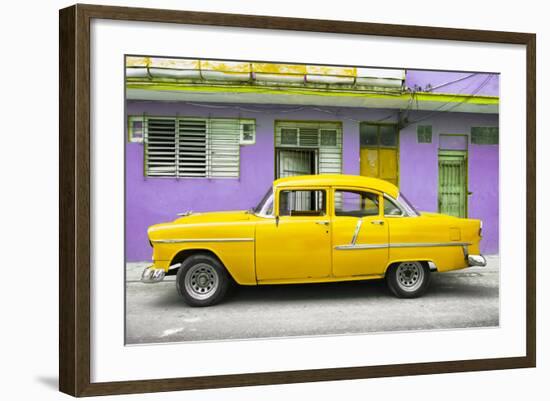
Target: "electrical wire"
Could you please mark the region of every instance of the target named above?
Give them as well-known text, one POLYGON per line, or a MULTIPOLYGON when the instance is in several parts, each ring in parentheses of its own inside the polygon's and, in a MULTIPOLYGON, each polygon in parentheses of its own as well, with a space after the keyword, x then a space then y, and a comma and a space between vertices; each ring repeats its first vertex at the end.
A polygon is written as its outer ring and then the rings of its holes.
MULTIPOLYGON (((417 89, 408 90, 410 96, 405 109, 397 109, 389 114, 376 120, 368 119, 368 121, 376 123, 385 121, 391 118, 396 118, 398 124, 403 128, 408 126, 425 120, 440 112, 448 112, 458 107, 468 101, 480 91, 489 81, 496 74, 489 74, 485 79, 467 98, 460 102, 456 103, 449 101, 432 110, 430 114, 414 121, 408 121, 410 115, 416 105, 416 110, 419 111, 419 103, 417 89), (449 108, 443 111, 442 109, 451 103, 455 103, 449 108), (400 118, 400 114, 405 116, 400 118)), ((339 119, 359 123, 365 121, 365 119, 357 119, 341 115, 341 113, 318 106, 303 105, 303 106, 281 110, 277 110, 276 113, 284 114, 300 112, 306 110, 312 110, 331 115, 339 119)), ((217 105, 191 102, 189 101, 182 101, 181 103, 192 106, 213 109, 231 109, 249 113, 263 113, 273 111, 271 106, 264 108, 255 109, 234 105, 217 105)), ((475 73, 465 77, 431 88, 431 90, 443 86, 469 78, 478 75, 475 73)), ((453 99, 463 94, 459 93, 450 98, 453 99)))
MULTIPOLYGON (((491 79, 496 75, 494 74, 489 74, 481 84, 470 94, 463 100, 459 102, 455 103, 449 101, 445 103, 433 110, 427 115, 419 119, 412 121, 406 123, 403 128, 408 126, 425 120, 429 118, 438 113, 448 112, 455 109, 463 104, 467 102, 486 86, 491 79), (450 104, 453 103, 453 106, 443 111, 442 108, 450 104)), ((452 99, 457 97, 462 94, 456 94, 452 99)))
POLYGON ((466 76, 444 83, 440 84, 425 90, 426 92, 430 92, 436 89, 455 83, 468 79, 476 75, 477 75, 477 73, 473 73, 466 76))

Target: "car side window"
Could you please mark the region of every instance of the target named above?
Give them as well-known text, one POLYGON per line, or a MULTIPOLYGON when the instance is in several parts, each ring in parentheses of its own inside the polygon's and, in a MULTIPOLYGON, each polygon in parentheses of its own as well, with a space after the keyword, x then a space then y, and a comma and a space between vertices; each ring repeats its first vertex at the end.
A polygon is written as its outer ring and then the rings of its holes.
POLYGON ((322 190, 284 190, 279 193, 279 216, 322 216, 326 215, 326 191, 322 190))
POLYGON ((403 212, 393 201, 386 197, 384 197, 384 215, 387 216, 402 216, 403 212))
POLYGON ((377 216, 379 213, 379 195, 377 194, 363 191, 343 190, 335 190, 335 216, 350 216, 354 217, 377 216))

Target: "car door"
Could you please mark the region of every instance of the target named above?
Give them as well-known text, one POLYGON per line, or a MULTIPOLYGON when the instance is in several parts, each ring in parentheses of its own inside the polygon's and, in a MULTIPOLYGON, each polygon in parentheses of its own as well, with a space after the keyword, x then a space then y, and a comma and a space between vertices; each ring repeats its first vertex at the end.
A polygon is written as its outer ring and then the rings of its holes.
POLYGON ((275 218, 259 222, 256 227, 256 275, 259 282, 273 281, 278 282, 306 281, 330 276, 331 270, 331 229, 330 218, 328 214, 328 188, 281 188, 276 190, 275 218))
POLYGON ((388 246, 389 234, 388 226, 381 207, 382 201, 382 195, 378 193, 361 189, 351 188, 335 188, 333 192, 334 206, 332 220, 333 266, 333 276, 338 277, 367 276, 383 274, 388 261, 389 250, 388 246))

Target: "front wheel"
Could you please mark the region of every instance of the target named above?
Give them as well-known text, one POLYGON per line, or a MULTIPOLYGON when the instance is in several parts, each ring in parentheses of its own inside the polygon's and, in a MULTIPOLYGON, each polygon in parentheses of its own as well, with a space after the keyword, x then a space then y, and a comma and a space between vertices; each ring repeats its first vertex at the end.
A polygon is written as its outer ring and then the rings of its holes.
POLYGON ((191 256, 184 261, 178 270, 176 278, 176 284, 178 292, 183 298, 186 303, 191 306, 208 306, 213 305, 221 301, 227 292, 230 282, 228 275, 223 265, 215 258, 209 255, 203 254, 197 254, 191 256))
POLYGON ((427 265, 423 263, 414 261, 415 262, 401 262, 391 267, 388 272, 386 278, 388 286, 393 294, 400 298, 415 298, 421 296, 428 288, 430 280, 430 271, 427 265))

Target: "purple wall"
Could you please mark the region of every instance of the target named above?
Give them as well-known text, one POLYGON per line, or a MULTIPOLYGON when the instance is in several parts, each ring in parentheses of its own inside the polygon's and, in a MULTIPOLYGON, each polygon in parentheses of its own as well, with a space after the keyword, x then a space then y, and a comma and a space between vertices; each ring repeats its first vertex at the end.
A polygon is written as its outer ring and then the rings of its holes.
POLYGON ((472 94, 492 96, 499 96, 499 75, 495 74, 459 72, 407 70, 406 77, 406 86, 411 89, 416 89, 422 91, 431 91, 437 93, 460 94, 472 94))
MULTIPOLYGON (((310 107, 239 105, 245 111, 234 105, 189 105, 185 103, 165 102, 127 101, 127 111, 128 115, 181 115, 203 117, 239 117, 256 119, 256 145, 241 146, 241 170, 239 179, 169 178, 144 178, 143 155, 143 144, 126 143, 126 261, 150 260, 151 252, 146 235, 147 227, 152 224, 173 220, 178 212, 189 210, 200 211, 246 209, 256 204, 272 182, 275 174, 274 149, 274 129, 276 120, 298 120, 341 121, 343 125, 343 173, 350 174, 359 174, 359 121, 373 121, 383 119, 396 111, 379 109, 325 108, 321 111, 310 107)), ((400 184, 407 197, 422 210, 437 211, 437 140, 439 132, 468 134, 472 125, 498 125, 498 116, 458 113, 441 113, 421 124, 433 124, 433 144, 416 144, 416 125, 409 126, 401 131, 400 148, 400 184)), ((470 146, 470 160, 469 167, 470 189, 474 193, 470 198, 469 216, 483 217, 485 234, 482 246, 485 253, 498 253, 498 146, 470 146)), ((391 117, 383 122, 392 122, 391 117)), ((411 120, 418 118, 412 114, 411 120)))
MULTIPOLYGON (((432 143, 417 143, 416 123, 400 130, 400 189, 419 210, 438 212, 438 160, 439 134, 462 134, 469 135, 471 126, 499 126, 498 115, 490 114, 456 113, 439 113, 419 123, 423 125, 432 125, 432 143)), ((468 217, 482 219, 484 226, 483 230, 482 251, 487 254, 498 254, 499 206, 499 145, 474 145, 468 139, 468 190, 473 193, 468 197, 468 217)), ((411 120, 425 118, 428 114, 424 112, 418 112, 411 115, 411 120)), ((452 143, 450 147, 457 148, 456 143, 452 143)))

